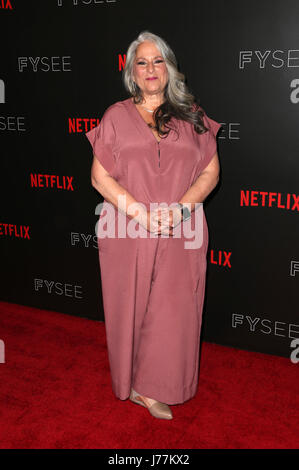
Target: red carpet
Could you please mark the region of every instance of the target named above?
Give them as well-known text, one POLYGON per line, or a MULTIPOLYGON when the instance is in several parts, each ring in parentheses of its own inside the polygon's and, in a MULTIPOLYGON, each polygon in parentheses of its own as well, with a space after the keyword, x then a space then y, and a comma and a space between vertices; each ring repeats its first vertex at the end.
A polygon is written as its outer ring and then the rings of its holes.
POLYGON ((146 409, 131 402, 118 400, 111 390, 104 323, 2 302, 0 306, 0 337, 5 343, 5 363, 0 365, 1 378, 0 447, 4 449, 91 449, 95 448, 128 449, 157 448, 164 449, 294 449, 299 447, 299 405, 298 382, 299 365, 293 364, 289 359, 235 349, 203 342, 201 357, 199 388, 196 397, 181 405, 171 406, 175 418, 171 421, 154 419, 146 409))

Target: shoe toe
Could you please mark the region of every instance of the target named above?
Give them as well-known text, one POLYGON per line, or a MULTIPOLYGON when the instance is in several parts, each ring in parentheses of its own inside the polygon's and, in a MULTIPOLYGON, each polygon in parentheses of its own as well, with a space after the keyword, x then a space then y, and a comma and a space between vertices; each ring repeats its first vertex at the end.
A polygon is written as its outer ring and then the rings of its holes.
POLYGON ((149 410, 151 414, 155 417, 163 419, 172 419, 173 417, 171 410, 167 404, 161 402, 157 402, 150 406, 149 410))

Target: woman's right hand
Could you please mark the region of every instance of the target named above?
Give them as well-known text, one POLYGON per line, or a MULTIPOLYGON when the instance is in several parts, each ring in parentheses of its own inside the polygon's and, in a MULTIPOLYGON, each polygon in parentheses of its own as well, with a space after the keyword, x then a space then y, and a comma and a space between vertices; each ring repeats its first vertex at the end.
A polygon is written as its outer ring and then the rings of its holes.
POLYGON ((133 218, 144 228, 148 231, 155 234, 159 234, 160 232, 160 225, 156 212, 152 211, 148 211, 144 208, 141 208, 133 218))
POLYGON ((146 229, 151 233, 153 233, 159 235, 161 232, 160 226, 161 220, 160 218, 155 211, 147 211, 147 224, 146 229))

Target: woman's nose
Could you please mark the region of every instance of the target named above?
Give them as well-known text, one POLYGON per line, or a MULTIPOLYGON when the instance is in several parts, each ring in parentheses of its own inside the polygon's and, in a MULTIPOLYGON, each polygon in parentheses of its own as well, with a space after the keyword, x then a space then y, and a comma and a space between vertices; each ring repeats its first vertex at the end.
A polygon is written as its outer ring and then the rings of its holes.
POLYGON ((154 70, 154 64, 151 62, 149 62, 148 65, 148 71, 151 72, 154 70))

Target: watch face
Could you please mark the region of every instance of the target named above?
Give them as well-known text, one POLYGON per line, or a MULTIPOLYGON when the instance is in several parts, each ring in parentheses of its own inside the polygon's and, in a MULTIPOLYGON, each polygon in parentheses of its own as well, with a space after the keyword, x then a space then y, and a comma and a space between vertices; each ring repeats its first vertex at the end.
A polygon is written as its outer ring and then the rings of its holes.
POLYGON ((189 209, 187 207, 183 207, 182 211, 183 215, 183 220, 185 220, 189 219, 191 215, 189 209))

